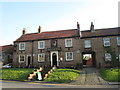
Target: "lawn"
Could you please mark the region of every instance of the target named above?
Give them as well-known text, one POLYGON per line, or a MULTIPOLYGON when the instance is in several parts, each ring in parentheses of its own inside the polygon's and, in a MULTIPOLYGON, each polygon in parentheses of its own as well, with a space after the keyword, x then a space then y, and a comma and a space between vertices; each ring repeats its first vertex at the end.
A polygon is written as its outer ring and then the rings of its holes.
POLYGON ((30 69, 26 68, 10 68, 8 69, 2 69, 2 79, 11 80, 17 80, 22 81, 27 80, 27 76, 34 71, 34 68, 28 68, 30 69))
POLYGON ((120 69, 102 69, 100 72, 103 79, 104 79, 111 82, 120 82, 120 69))
POLYGON ((62 83, 66 83, 71 82, 71 81, 76 79, 80 74, 80 71, 79 70, 69 69, 56 69, 55 72, 53 72, 46 80, 45 78, 45 82, 53 82, 62 83))

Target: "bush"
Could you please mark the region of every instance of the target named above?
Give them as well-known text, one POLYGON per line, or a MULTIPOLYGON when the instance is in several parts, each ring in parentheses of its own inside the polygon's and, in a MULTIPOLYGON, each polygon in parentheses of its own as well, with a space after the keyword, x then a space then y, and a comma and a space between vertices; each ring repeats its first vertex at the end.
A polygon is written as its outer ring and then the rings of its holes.
POLYGON ((120 76, 119 72, 120 74, 120 69, 104 69, 100 71, 101 75, 103 78, 104 79, 108 81, 115 82, 120 82, 120 76))

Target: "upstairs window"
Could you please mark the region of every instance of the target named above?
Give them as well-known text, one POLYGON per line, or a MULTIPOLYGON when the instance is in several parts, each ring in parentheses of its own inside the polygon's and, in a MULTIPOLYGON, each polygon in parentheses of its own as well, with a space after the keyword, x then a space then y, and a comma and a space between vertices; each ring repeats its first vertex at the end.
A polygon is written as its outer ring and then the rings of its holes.
POLYGON ((120 46, 120 37, 117 37, 117 45, 120 46))
POLYGON ((66 61, 70 61, 73 60, 73 52, 66 52, 66 61))
POLYGON ((39 54, 38 55, 38 62, 44 62, 45 60, 45 54, 43 53, 39 54))
POLYGON ((65 47, 72 47, 72 39, 65 39, 65 47))
POLYGON ((25 50, 25 43, 19 43, 19 50, 25 50))
POLYGON ((105 61, 111 61, 112 59, 111 54, 109 53, 105 53, 105 61))
POLYGON ((39 41, 38 44, 38 49, 44 49, 45 47, 45 41, 39 41))
POLYGON ((110 38, 103 38, 105 48, 106 46, 110 46, 110 38))
POLYGON ((85 40, 85 48, 90 48, 91 46, 91 41, 89 40, 85 40))
POLYGON ((25 60, 25 55, 19 55, 19 62, 24 62, 25 60))

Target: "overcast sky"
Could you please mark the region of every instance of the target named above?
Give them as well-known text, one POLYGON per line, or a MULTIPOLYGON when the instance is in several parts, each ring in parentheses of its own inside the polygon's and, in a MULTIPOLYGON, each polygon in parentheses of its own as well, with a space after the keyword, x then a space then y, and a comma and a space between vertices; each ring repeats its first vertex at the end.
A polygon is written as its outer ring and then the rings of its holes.
MULTIPOLYGON (((8 0, 2 0, 0 2, 0 21, 3 21, 1 22, 0 23, 0 45, 13 44, 13 40, 14 41, 22 35, 22 32, 23 28, 26 28, 28 33, 33 33, 38 31, 39 24, 42 28, 43 33, 44 31, 63 30, 70 29, 74 29, 78 28, 76 26, 77 22, 79 22, 81 31, 82 30, 89 30, 90 28, 90 23, 93 22, 95 26, 95 29, 106 28, 110 28, 117 27, 118 25, 118 1, 120 0, 51 0, 47 1, 49 0, 23 0, 27 2, 15 2, 15 0, 9 0, 10 1, 9 3, 8 0)), ((18 0, 18 1, 22 1, 22 0, 18 0)))

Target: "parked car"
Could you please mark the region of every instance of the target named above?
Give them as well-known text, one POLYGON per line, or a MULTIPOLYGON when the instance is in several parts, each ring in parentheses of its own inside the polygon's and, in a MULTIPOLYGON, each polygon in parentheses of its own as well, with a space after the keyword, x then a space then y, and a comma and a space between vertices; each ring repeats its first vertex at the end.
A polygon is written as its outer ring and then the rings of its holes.
POLYGON ((11 68, 12 67, 11 64, 5 64, 7 65, 3 65, 2 68, 11 68))

